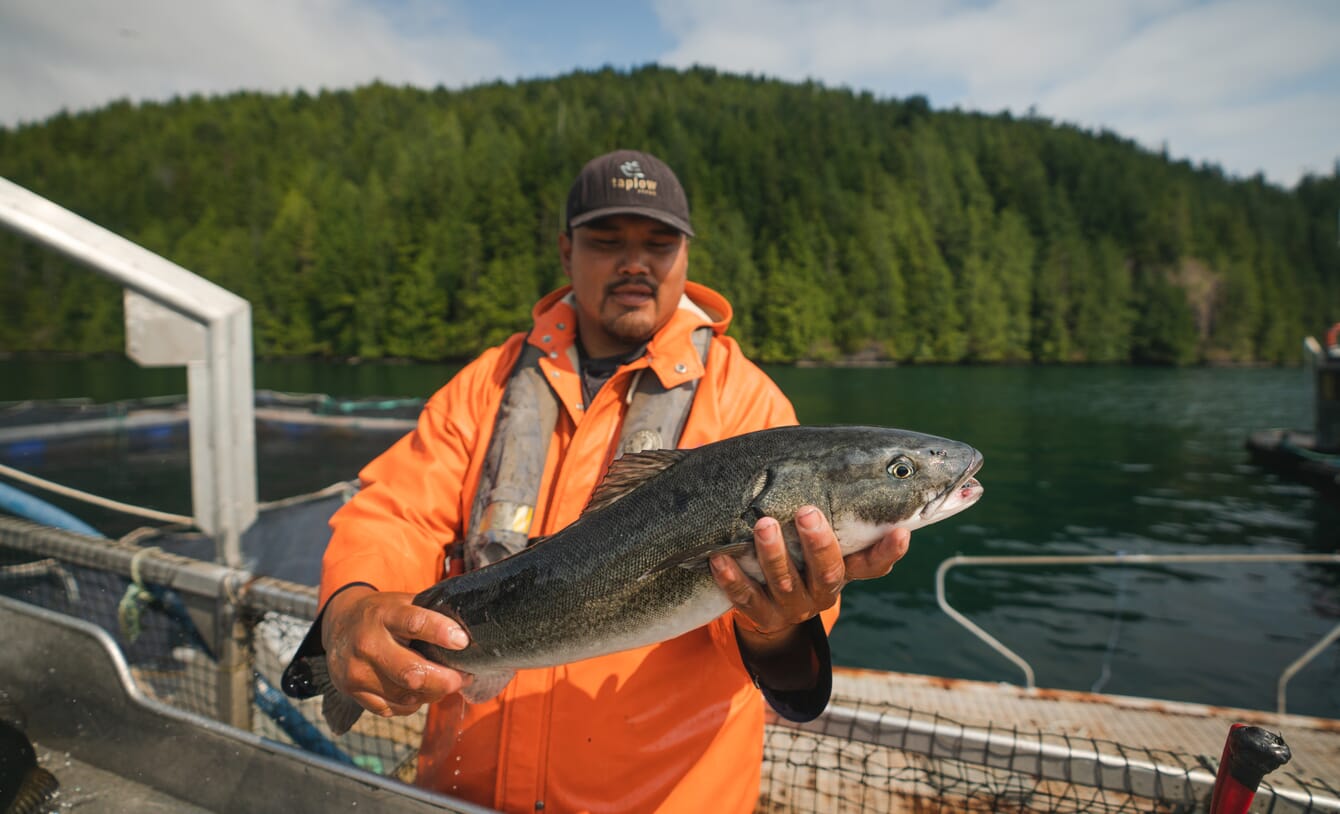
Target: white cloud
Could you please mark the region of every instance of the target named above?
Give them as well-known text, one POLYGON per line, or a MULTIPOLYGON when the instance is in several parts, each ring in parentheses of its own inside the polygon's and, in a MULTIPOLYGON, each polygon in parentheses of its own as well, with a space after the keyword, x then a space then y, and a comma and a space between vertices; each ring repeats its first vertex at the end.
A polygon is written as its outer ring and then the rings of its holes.
POLYGON ((657 10, 680 44, 663 60, 674 65, 703 64, 793 79, 812 78, 898 96, 925 93, 937 107, 1022 113, 1035 106, 1040 114, 1086 127, 1111 129, 1156 149, 1167 143, 1172 155, 1216 163, 1238 176, 1264 171, 1271 180, 1291 185, 1305 169, 1328 174, 1340 150, 1340 9, 1330 0, 1291 0, 1287 2, 1159 0, 1119 3, 1019 0, 925 2, 836 0, 821 4, 759 0, 657 0, 657 10))
POLYGON ((111 3, 62 0, 0 3, 0 125, 36 120, 55 112, 52 99, 73 110, 105 104, 114 98, 163 99, 177 94, 230 92, 239 89, 280 90, 348 87, 378 79, 394 83, 459 84, 500 75, 503 64, 497 45, 478 39, 452 23, 452 3, 400 5, 395 19, 376 6, 354 0, 299 0, 292 2, 233 0, 226 3, 200 3, 169 0, 120 0, 111 3), (431 36, 418 24, 431 21, 431 36))
MULTIPOLYGON (((1239 176, 1262 171, 1279 183, 1292 184, 1304 170, 1330 173, 1340 149, 1340 7, 1332 0, 1127 0, 1123 2, 1044 0, 640 0, 651 5, 674 47, 639 59, 681 66, 696 64, 793 80, 813 79, 893 96, 926 95, 935 106, 1021 114, 1035 106, 1040 114, 1086 127, 1110 129, 1156 149, 1166 144, 1173 156, 1214 163, 1239 176)), ((0 126, 45 118, 61 108, 97 107, 117 98, 164 99, 176 94, 352 87, 372 80, 453 87, 501 77, 554 74, 629 60, 626 38, 595 34, 581 7, 532 2, 519 10, 452 0, 243 0, 209 4, 184 0, 0 0, 0 126), (524 16, 529 34, 517 33, 516 16, 524 16), (491 31, 489 38, 470 28, 472 22, 491 31)))

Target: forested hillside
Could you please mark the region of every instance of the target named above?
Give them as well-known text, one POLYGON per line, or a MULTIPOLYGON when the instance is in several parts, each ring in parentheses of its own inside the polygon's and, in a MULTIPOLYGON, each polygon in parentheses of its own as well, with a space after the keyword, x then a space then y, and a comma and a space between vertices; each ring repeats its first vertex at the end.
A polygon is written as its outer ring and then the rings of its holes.
MULTIPOLYGON (((111 107, 0 132, 0 174, 250 299, 259 355, 464 359, 526 324, 532 301, 563 281, 554 246, 567 185, 587 157, 624 146, 654 151, 675 167, 689 192, 696 232, 689 275, 724 292, 737 307, 733 335, 763 361, 858 358, 919 362, 1295 362, 1302 338, 1340 320, 1339 175, 1307 179, 1294 191, 1165 158, 1111 133, 1093 133, 1041 119, 930 110, 924 99, 889 100, 845 90, 718 73, 650 67, 448 91, 374 85, 347 92, 233 95, 111 107)), ((102 352, 122 349, 121 298, 115 286, 29 243, 0 234, 0 350, 102 352)))

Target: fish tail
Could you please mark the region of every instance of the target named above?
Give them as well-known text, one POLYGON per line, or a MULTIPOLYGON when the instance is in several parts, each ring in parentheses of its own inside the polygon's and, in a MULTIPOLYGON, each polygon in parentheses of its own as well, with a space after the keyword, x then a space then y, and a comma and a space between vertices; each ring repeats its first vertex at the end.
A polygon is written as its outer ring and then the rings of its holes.
POLYGON ((26 773, 20 783, 16 796, 6 810, 6 814, 42 814, 49 809, 47 805, 57 791, 59 784, 56 778, 47 770, 39 766, 33 766, 26 773))
POLYGON ((306 661, 313 687, 322 695, 322 715, 334 735, 342 735, 349 731, 365 709, 351 697, 339 691, 334 685, 329 675, 327 660, 324 655, 307 657, 306 661))

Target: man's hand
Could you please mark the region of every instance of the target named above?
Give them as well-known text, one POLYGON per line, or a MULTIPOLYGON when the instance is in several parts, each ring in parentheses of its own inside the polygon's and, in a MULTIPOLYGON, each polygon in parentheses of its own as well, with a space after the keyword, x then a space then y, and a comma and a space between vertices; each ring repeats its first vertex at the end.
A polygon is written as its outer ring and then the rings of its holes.
POLYGON ((795 520, 804 555, 805 574, 801 575, 787 550, 779 524, 774 518, 761 518, 754 527, 756 554, 766 581, 762 585, 744 573, 732 557, 721 555, 712 558, 713 575, 738 610, 736 625, 738 637, 770 685, 778 689, 790 689, 789 684, 811 678, 793 673, 792 666, 799 666, 808 673, 809 653, 803 653, 805 665, 793 664, 784 656, 795 647, 800 624, 834 605, 841 588, 852 580, 884 577, 908 549, 911 533, 904 529, 894 530, 870 548, 843 558, 836 535, 820 510, 811 505, 798 510, 795 520))
POLYGON ((461 650, 469 644, 465 631, 450 618, 413 604, 414 594, 377 591, 368 586, 356 585, 340 591, 327 604, 322 626, 322 639, 333 684, 367 710, 381 716, 406 715, 461 689, 465 677, 461 673, 433 662, 407 646, 411 640, 421 640, 452 650, 461 650))

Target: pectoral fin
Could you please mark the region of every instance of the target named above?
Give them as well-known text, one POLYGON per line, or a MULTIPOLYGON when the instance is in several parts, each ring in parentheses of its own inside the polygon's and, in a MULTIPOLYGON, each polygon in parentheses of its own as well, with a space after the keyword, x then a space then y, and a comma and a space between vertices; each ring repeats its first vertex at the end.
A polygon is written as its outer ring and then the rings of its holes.
POLYGON ((738 518, 735 532, 730 536, 704 546, 676 553, 647 570, 640 578, 644 580, 671 568, 678 567, 710 574, 710 559, 720 554, 735 557, 751 557, 755 554, 753 528, 757 521, 767 513, 762 505, 768 498, 769 491, 776 480, 774 470, 770 468, 759 473, 752 484, 746 497, 747 505, 738 518))
POLYGON ((485 672, 473 674, 473 681, 461 689, 461 693, 467 702, 478 703, 490 700, 502 692, 515 675, 515 671, 500 671, 498 672, 485 672))
POLYGON ((690 550, 678 552, 655 565, 639 577, 640 580, 648 579, 668 569, 677 567, 693 571, 699 571, 705 574, 710 573, 710 558, 719 555, 726 555, 734 557, 753 554, 754 548, 752 529, 746 529, 738 535, 719 544, 713 544, 690 550))

